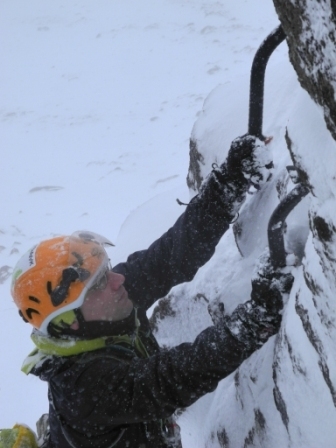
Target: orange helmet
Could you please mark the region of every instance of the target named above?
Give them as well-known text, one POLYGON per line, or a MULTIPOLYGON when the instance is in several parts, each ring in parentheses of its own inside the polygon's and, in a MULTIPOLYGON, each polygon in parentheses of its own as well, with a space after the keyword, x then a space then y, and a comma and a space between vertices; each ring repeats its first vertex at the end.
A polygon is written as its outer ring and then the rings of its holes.
POLYGON ((113 245, 109 240, 95 233, 84 231, 79 231, 69 236, 61 236, 43 241, 27 252, 19 261, 14 269, 12 280, 11 292, 20 314, 24 319, 42 332, 46 334, 48 325, 54 318, 68 311, 80 307, 83 303, 87 292, 97 281, 109 266, 109 258, 104 248, 104 244, 113 245))

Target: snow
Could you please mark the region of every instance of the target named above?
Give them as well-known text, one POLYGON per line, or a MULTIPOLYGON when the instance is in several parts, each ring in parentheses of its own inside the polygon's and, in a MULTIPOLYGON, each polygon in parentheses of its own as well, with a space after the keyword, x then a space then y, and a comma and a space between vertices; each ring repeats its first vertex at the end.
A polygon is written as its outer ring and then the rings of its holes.
MULTIPOLYGON (((253 57, 260 43, 279 23, 271 2, 240 0, 234 2, 205 0, 116 0, 112 3, 106 0, 69 2, 64 0, 44 1, 4 0, 0 6, 0 33, 2 44, 0 52, 2 171, 0 190, 3 211, 0 226, 0 270, 1 312, 0 427, 11 427, 18 421, 33 427, 41 414, 47 412, 46 384, 20 372, 22 361, 34 347, 29 337, 31 329, 21 321, 10 295, 10 272, 20 256, 41 239, 85 229, 104 235, 117 245, 109 251, 113 265, 122 260, 132 251, 145 248, 174 222, 184 208, 176 203, 176 197, 186 204, 195 191, 188 192, 185 180, 188 172, 190 135, 196 140, 204 157, 203 176, 224 159, 233 139, 247 132, 249 73, 253 57)), ((330 245, 328 258, 315 234, 309 232, 308 209, 335 225, 335 143, 326 128, 322 111, 300 87, 283 43, 271 57, 266 73, 263 135, 274 137, 269 146, 274 156, 274 177, 259 192, 249 196, 240 214, 243 231, 238 241, 240 254, 232 231, 228 231, 219 242, 212 260, 200 269, 193 281, 175 288, 169 293, 177 316, 162 320, 157 336, 161 344, 169 346, 192 340, 202 329, 211 324, 207 306, 222 301, 228 313, 248 298, 256 260, 267 245, 267 226, 270 215, 278 202, 277 186, 283 195, 293 187, 285 167, 292 164, 284 137, 287 130, 292 142, 293 153, 308 173, 316 196, 306 197, 288 218, 287 248, 306 245, 303 266, 294 266, 295 282, 283 314, 283 323, 280 333, 246 361, 239 370, 221 382, 217 391, 202 398, 180 416, 184 448, 220 447, 229 436, 231 446, 296 447, 334 447, 336 422, 335 407, 323 376, 328 369, 330 384, 335 383, 335 279, 333 267, 334 248, 330 245), (317 346, 311 345, 303 328, 305 311, 309 317, 317 346), (307 277, 318 278, 320 287, 317 303, 305 281, 307 277), (273 393, 285 401, 288 421, 276 406, 273 393), (322 268, 321 261, 330 268, 326 273, 322 268)), ((297 263, 292 255, 288 260, 292 264, 297 263)))

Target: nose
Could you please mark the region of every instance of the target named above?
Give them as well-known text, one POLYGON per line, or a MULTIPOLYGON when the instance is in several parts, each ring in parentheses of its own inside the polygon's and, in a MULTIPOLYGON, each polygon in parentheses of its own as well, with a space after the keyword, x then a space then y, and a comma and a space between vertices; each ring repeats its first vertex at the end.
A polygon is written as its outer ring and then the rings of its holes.
POLYGON ((123 284, 125 280, 125 277, 121 274, 116 273, 112 271, 109 271, 107 275, 108 275, 108 283, 112 290, 118 290, 123 284))

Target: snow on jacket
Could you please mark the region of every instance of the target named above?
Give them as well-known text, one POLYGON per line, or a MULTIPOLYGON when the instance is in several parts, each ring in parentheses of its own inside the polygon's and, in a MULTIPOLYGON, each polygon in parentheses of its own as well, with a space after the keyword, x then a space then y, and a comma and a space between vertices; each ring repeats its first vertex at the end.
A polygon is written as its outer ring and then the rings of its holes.
POLYGON ((236 339, 224 325, 209 327, 200 334, 193 343, 185 343, 168 350, 160 350, 149 328, 146 311, 155 301, 166 295, 174 285, 191 280, 199 268, 210 259, 220 238, 228 228, 245 194, 244 188, 226 189, 225 179, 218 180, 217 172, 213 172, 205 183, 201 193, 194 198, 172 228, 146 250, 134 253, 125 261, 112 269, 125 276, 125 287, 137 310, 140 327, 139 335, 149 355, 145 358, 134 348, 113 345, 93 352, 67 357, 50 357, 31 372, 49 383, 50 447, 101 448, 114 447, 118 448, 173 447, 164 437, 165 419, 171 416, 176 409, 189 406, 202 396, 216 388, 219 381, 234 371, 255 349, 252 344, 247 347, 236 339))

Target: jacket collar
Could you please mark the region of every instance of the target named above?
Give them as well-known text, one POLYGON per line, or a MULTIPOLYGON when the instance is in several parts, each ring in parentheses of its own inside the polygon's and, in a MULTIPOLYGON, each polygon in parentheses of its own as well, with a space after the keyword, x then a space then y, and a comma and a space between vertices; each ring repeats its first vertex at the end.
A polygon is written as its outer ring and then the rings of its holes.
MULTIPOLYGON (((110 335, 87 339, 83 338, 76 338, 72 336, 68 336, 60 338, 53 337, 42 333, 34 329, 30 337, 34 343, 35 348, 24 361, 21 369, 24 373, 29 374, 33 368, 38 367, 47 359, 53 356, 62 357, 66 357, 78 355, 83 353, 101 349, 113 345, 124 345, 134 347, 141 357, 147 357, 148 353, 138 335, 139 324, 136 311, 133 316, 132 334, 124 331, 119 334, 110 335)), ((113 333, 117 333, 117 327, 113 333)), ((120 324, 118 321, 116 324, 120 324)))

